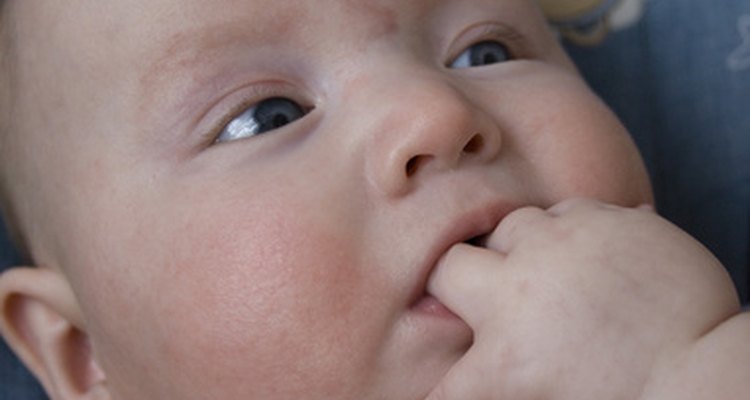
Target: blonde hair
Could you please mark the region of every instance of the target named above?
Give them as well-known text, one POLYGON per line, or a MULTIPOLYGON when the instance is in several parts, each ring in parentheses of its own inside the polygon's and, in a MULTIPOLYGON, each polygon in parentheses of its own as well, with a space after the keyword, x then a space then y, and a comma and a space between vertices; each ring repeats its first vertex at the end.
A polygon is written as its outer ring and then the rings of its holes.
POLYGON ((624 0, 537 0, 537 4, 540 6, 550 23, 558 29, 562 36, 576 44, 593 46, 602 42, 610 29, 610 18, 615 9, 623 4, 624 0))

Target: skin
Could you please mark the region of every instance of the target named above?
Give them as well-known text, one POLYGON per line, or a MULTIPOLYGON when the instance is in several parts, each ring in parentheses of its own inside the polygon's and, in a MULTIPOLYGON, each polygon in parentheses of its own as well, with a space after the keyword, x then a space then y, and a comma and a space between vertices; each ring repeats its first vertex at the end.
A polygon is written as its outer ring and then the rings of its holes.
POLYGON ((458 243, 443 256, 430 280, 428 289, 470 325, 476 335, 473 346, 431 393, 427 400, 464 399, 544 399, 567 400, 625 399, 637 400, 728 399, 741 398, 748 393, 747 368, 750 363, 750 350, 746 345, 750 332, 750 313, 741 313, 735 290, 724 268, 712 254, 683 231, 655 214, 649 207, 623 208, 590 200, 570 199, 545 210, 533 207, 522 208, 507 216, 487 239, 484 248, 458 243))
POLYGON ((5 303, 4 334, 55 398, 176 399, 318 398, 323 399, 423 399, 467 352, 474 340, 472 329, 430 296, 421 297, 429 272, 452 245, 491 231, 512 209, 532 205, 545 208, 571 197, 587 197, 628 207, 651 202, 650 186, 637 151, 620 123, 583 83, 532 2, 519 0, 429 1, 422 2, 325 0, 314 4, 294 1, 107 0, 63 2, 12 1, 6 10, 14 21, 16 46, 12 132, 3 157, 17 215, 38 269, 19 268, 3 276, 0 292, 5 303), (312 110, 302 119, 264 135, 231 142, 212 143, 230 111, 275 96, 290 97, 312 110), (506 40, 518 59, 479 68, 455 69, 445 67, 497 23, 525 38, 506 40), (59 352, 34 345, 35 332, 51 332, 49 320, 66 325, 59 352))

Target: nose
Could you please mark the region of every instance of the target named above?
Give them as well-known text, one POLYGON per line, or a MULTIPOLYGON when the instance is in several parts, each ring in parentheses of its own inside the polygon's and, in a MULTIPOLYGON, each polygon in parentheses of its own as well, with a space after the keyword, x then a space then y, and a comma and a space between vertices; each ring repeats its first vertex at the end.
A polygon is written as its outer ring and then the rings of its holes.
POLYGON ((472 165, 487 163, 496 158, 500 151, 501 143, 500 128, 489 115, 480 108, 460 89, 438 79, 411 79, 407 84, 401 83, 392 87, 380 86, 376 95, 369 98, 369 102, 377 102, 372 115, 376 120, 368 136, 372 141, 369 149, 366 170, 370 182, 381 192, 391 196, 403 195, 426 183, 432 176, 472 165))

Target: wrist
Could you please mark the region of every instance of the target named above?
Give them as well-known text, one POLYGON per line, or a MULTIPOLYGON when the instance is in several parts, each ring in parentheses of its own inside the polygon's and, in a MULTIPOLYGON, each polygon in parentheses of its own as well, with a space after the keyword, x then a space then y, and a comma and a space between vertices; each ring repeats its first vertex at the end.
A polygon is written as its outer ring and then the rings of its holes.
POLYGON ((667 349, 659 355, 646 385, 642 396, 637 400, 677 400, 732 399, 745 397, 750 390, 750 382, 747 378, 747 369, 750 364, 750 349, 747 345, 747 339, 750 335, 750 313, 740 313, 729 318, 693 341, 682 346, 667 349))

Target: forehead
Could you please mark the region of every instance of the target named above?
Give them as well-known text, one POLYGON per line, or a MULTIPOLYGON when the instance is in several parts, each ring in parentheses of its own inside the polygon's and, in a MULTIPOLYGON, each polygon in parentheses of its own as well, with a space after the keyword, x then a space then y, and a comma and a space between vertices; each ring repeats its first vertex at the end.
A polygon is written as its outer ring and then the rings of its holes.
POLYGON ((392 33, 398 29, 400 21, 410 17, 417 17, 439 3, 449 3, 444 0, 395 1, 391 0, 317 0, 313 2, 305 2, 290 0, 259 0, 249 1, 223 0, 210 2, 185 0, 176 9, 159 14, 149 13, 150 25, 163 33, 171 33, 173 37, 167 37, 167 45, 171 50, 202 43, 189 43, 195 39, 207 36, 209 40, 238 33, 244 40, 265 43, 272 43, 293 40, 302 40, 319 32, 326 31, 328 27, 338 25, 337 21, 357 22, 356 27, 375 36, 392 33))
POLYGON ((159 72, 170 66, 184 66, 192 61, 206 60, 206 51, 240 44, 243 48, 254 47, 269 47, 292 43, 309 46, 311 41, 320 40, 323 27, 330 26, 332 20, 340 20, 343 15, 350 21, 357 20, 358 26, 369 40, 395 32, 399 25, 399 17, 405 9, 427 9, 435 0, 423 0, 412 2, 349 0, 319 0, 315 3, 283 0, 257 0, 240 2, 228 1, 227 12, 213 11, 216 7, 212 5, 205 10, 207 2, 202 2, 194 7, 182 7, 177 11, 156 19, 150 25, 160 31, 149 34, 152 51, 149 55, 156 60, 150 68, 151 72, 159 72))
POLYGON ((314 2, 305 2, 285 0, 256 0, 252 1, 227 1, 226 12, 216 12, 215 2, 202 2, 190 9, 181 8, 177 13, 182 14, 178 19, 175 14, 165 15, 166 20, 152 23, 160 31, 158 35, 148 35, 152 38, 157 37, 161 43, 152 42, 154 50, 151 55, 157 60, 150 70, 158 72, 171 65, 183 66, 189 62, 205 59, 205 51, 238 44, 244 48, 281 46, 293 43, 301 47, 312 47, 326 36, 335 38, 339 25, 349 25, 346 34, 348 40, 373 41, 398 31, 400 26, 420 17, 438 3, 449 3, 443 0, 396 1, 392 0, 318 0, 314 2), (351 37, 356 33, 360 37, 351 37))

